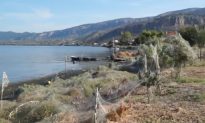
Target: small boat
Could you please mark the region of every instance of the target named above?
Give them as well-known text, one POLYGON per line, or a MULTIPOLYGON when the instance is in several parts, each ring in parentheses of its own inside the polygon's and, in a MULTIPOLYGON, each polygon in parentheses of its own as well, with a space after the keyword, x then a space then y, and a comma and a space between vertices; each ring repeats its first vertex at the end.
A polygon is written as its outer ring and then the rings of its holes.
POLYGON ((88 61, 97 61, 97 58, 87 57, 80 57, 72 56, 70 57, 72 62, 73 62, 74 65, 76 61, 78 62, 83 61, 87 62, 88 61))

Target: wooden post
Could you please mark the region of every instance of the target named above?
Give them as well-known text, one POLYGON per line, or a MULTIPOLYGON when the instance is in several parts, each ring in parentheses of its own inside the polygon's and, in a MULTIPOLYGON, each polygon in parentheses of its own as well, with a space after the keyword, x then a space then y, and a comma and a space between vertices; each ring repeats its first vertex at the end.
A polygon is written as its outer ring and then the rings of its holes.
POLYGON ((94 118, 95 121, 93 122, 97 123, 97 114, 98 102, 98 87, 96 90, 96 97, 95 108, 95 112, 94 117, 95 119, 94 118))
POLYGON ((96 90, 96 97, 95 108, 95 112, 97 110, 98 106, 98 87, 96 90))
POLYGON ((1 96, 1 110, 3 107, 3 100, 2 102, 3 98, 3 94, 5 87, 7 87, 9 83, 8 76, 7 77, 6 72, 3 72, 2 83, 1 96))
POLYGON ((2 83, 1 96, 1 111, 3 107, 3 83, 2 83))
POLYGON ((147 57, 145 53, 144 58, 144 73, 146 74, 148 70, 147 69, 147 57))
POLYGON ((67 65, 66 64, 67 60, 67 56, 65 56, 65 78, 66 80, 67 70, 67 65))
POLYGON ((97 123, 96 111, 94 114, 94 123, 97 123))

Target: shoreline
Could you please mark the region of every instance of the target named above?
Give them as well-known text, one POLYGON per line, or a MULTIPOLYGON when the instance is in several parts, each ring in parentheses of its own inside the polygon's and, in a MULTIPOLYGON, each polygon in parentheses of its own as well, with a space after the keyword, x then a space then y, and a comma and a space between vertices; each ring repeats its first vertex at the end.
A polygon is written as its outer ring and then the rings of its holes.
MULTIPOLYGON (((20 88, 19 87, 25 84, 32 85, 40 85, 45 86, 49 84, 48 81, 55 81, 56 77, 58 77, 65 80, 75 76, 77 76, 88 71, 97 69, 99 66, 104 65, 102 66, 107 66, 109 62, 103 62, 105 63, 97 62, 97 63, 90 65, 85 65, 85 64, 81 66, 83 68, 79 69, 71 70, 67 70, 65 74, 65 71, 58 72, 56 75, 56 73, 48 75, 41 77, 36 78, 28 80, 25 80, 19 81, 15 83, 9 83, 8 87, 6 87, 5 91, 4 89, 4 93, 3 100, 15 100, 21 92, 20 88)), ((1 88, 1 84, 0 86, 1 88)))
POLYGON ((99 47, 110 48, 106 46, 96 45, 71 45, 73 44, 69 45, 46 45, 32 44, 0 44, 0 46, 86 46, 95 47, 99 47))
POLYGON ((52 81, 53 80, 57 77, 61 78, 62 79, 69 79, 69 78, 80 74, 81 73, 82 73, 86 70, 67 70, 66 74, 64 71, 62 71, 57 73, 57 74, 55 73, 43 76, 44 77, 39 77, 27 80, 24 80, 13 83, 10 83, 9 86, 17 86, 25 84, 35 84, 46 85, 48 81, 52 81))

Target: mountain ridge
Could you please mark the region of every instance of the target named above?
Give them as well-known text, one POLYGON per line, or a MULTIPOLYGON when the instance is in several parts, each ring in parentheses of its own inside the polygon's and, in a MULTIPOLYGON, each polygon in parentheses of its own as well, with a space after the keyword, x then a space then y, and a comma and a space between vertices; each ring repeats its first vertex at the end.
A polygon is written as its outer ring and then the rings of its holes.
POLYGON ((179 10, 163 13, 156 16, 151 17, 139 18, 123 18, 111 20, 95 23, 85 24, 61 30, 50 31, 46 32, 38 33, 32 33, 28 32, 20 33, 16 33, 11 31, 5 32, 0 31, 0 44, 31 44, 50 45, 69 44, 73 42, 87 43, 98 42, 106 42, 114 38, 118 38, 121 33, 125 31, 129 31, 136 35, 145 29, 150 29, 163 30, 161 31, 168 30, 177 30, 181 27, 191 26, 196 25, 205 25, 205 8, 189 8, 187 9, 179 10))

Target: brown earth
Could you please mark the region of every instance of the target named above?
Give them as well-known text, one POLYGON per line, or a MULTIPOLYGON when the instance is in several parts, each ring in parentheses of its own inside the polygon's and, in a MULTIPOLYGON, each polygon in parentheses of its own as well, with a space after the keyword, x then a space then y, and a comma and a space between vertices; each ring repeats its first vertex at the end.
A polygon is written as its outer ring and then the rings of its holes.
POLYGON ((205 67, 201 66, 202 67, 188 67, 183 69, 182 72, 184 76, 190 77, 201 78, 205 79, 205 67))
POLYGON ((118 58, 126 58, 124 59, 128 58, 132 58, 137 56, 138 54, 134 52, 128 51, 121 51, 117 53, 116 56, 118 58))
MULTIPOLYGON (((119 115, 115 112, 111 111, 109 115, 110 121, 109 119, 108 123, 205 123, 205 83, 182 83, 172 82, 164 84, 162 88, 161 95, 156 96, 152 96, 152 99, 150 104, 147 103, 146 92, 146 88, 142 87, 135 91, 131 97, 127 101, 126 105, 129 105, 129 109, 128 107, 127 110, 122 110, 121 115, 119 115)), ((205 79, 205 67, 188 67, 183 69, 182 73, 184 77, 191 77, 205 79)), ((155 92, 154 86, 152 89, 153 93, 155 92)), ((116 110, 123 109, 124 108, 120 108, 116 110)))

